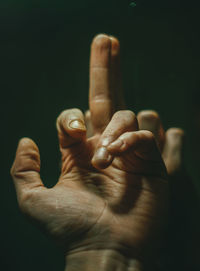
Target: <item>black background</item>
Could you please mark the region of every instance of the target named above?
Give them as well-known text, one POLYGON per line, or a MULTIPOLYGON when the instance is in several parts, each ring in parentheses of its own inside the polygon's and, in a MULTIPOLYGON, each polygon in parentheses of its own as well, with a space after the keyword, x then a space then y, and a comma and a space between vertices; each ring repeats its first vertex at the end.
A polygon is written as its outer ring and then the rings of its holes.
POLYGON ((59 175, 59 161, 60 157, 55 126, 56 117, 63 109, 77 107, 86 110, 88 106, 88 75, 90 44, 94 35, 101 32, 114 35, 120 39, 125 94, 128 108, 136 112, 142 109, 153 109, 158 111, 166 128, 178 126, 186 130, 185 157, 185 165, 199 194, 200 192, 200 173, 199 169, 200 105, 199 97, 200 79, 200 49, 199 14, 200 8, 192 1, 185 3, 181 1, 135 1, 136 7, 130 7, 130 1, 93 1, 89 0, 72 2, 59 0, 55 1, 11 1, 0 1, 0 59, 1 71, 0 75, 1 105, 1 177, 1 229, 1 270, 64 270, 64 260, 60 251, 41 233, 33 226, 27 222, 18 209, 14 187, 9 172, 15 153, 18 140, 24 136, 30 137, 38 144, 41 153, 42 167, 41 173, 44 183, 48 186, 53 186, 56 182, 59 175))

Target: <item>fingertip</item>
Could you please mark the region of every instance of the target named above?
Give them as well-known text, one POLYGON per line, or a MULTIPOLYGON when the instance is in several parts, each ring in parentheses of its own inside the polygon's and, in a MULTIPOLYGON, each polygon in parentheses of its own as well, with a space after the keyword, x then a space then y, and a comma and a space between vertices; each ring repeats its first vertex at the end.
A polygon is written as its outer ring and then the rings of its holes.
MULTIPOLYGON (((16 153, 16 158, 22 157, 25 158, 30 156, 33 160, 37 161, 38 164, 40 164, 40 156, 38 147, 35 142, 31 139, 27 137, 24 137, 19 140, 16 153)), ((21 161, 22 158, 20 158, 21 161)))
POLYGON ((177 154, 181 156, 182 154, 184 142, 184 137, 185 135, 184 130, 183 130, 180 128, 171 128, 167 130, 166 135, 166 140, 165 147, 163 152, 163 156, 166 156, 175 157, 177 154))
POLYGON ((29 138, 25 137, 20 139, 18 145, 14 162, 11 168, 10 172, 13 177, 17 177, 22 172, 26 172, 31 171, 40 172, 40 157, 39 150, 37 146, 33 140, 29 138))
POLYGON ((56 124, 58 132, 61 137, 64 137, 68 135, 74 138, 78 138, 80 139, 86 136, 86 127, 84 118, 83 114, 80 110, 75 108, 75 109, 66 110, 61 113, 57 119, 56 124))
POLYGON ((95 68, 108 68, 110 65, 111 44, 111 41, 108 35, 102 34, 96 35, 92 42, 91 47, 90 69, 95 68))
POLYGON ((165 162, 167 170, 169 174, 169 175, 173 175, 179 172, 182 167, 183 163, 183 154, 184 140, 184 136, 185 134, 183 130, 179 128, 171 128, 167 130, 166 135, 166 141, 162 156, 165 162))
POLYGON ((166 148, 170 150, 175 149, 180 151, 178 152, 182 152, 183 145, 184 143, 185 133, 183 129, 179 128, 171 128, 166 131, 166 145, 164 150, 164 152, 166 148))
MULTIPOLYGON (((27 213, 30 211, 27 208, 27 202, 32 198, 36 191, 38 191, 44 187, 43 183, 40 177, 40 156, 38 147, 32 139, 25 137, 19 140, 18 146, 15 159, 10 171, 16 190, 19 206, 22 212, 27 213)), ((31 204, 31 208, 33 207, 31 204)))
POLYGON ((119 40, 115 37, 114 36, 110 36, 111 42, 112 55, 118 55, 120 51, 120 44, 119 40))
POLYGON ((155 123, 160 124, 160 119, 159 115, 156 111, 152 110, 144 110, 140 111, 137 115, 138 120, 141 126, 142 122, 145 122, 146 125, 146 122, 157 122, 155 123))
POLYGON ((98 48, 110 46, 111 44, 111 43, 110 39, 108 35, 103 33, 99 33, 101 34, 97 34, 93 39, 91 45, 93 47, 98 47, 98 48))
POLYGON ((140 130, 138 134, 141 139, 145 140, 147 142, 156 142, 156 139, 154 133, 148 130, 140 130))
POLYGON ((36 151, 40 151, 39 150, 35 142, 31 139, 27 137, 24 137, 20 139, 18 143, 18 149, 20 148, 21 150, 21 148, 25 149, 32 148, 36 150, 36 151))
POLYGON ((68 124, 68 126, 67 131, 70 136, 75 139, 82 140, 85 138, 86 134, 86 128, 85 124, 82 120, 78 119, 75 119, 71 121, 68 124))
POLYGON ((103 147, 101 147, 97 149, 91 161, 92 164, 95 168, 100 169, 104 169, 106 168, 112 163, 113 157, 108 151, 107 148, 103 147))
POLYGON ((172 127, 174 128, 170 128, 166 131, 166 135, 174 137, 181 137, 181 138, 185 136, 185 131, 183 129, 179 128, 176 128, 172 127))
POLYGON ((165 132, 163 128, 161 120, 159 115, 156 111, 152 110, 142 110, 144 111, 140 111, 137 116, 140 130, 147 130, 151 131, 154 135, 156 139, 159 148, 162 152, 164 144, 165 140, 165 132))

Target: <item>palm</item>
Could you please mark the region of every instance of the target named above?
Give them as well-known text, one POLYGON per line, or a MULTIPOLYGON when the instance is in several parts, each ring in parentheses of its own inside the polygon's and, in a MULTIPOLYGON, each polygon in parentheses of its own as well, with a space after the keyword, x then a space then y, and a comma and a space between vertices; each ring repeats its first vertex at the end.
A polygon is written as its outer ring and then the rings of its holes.
POLYGON ((39 223, 44 225, 50 235, 66 249, 73 249, 88 246, 95 248, 102 245, 104 249, 113 242, 112 246, 137 247, 143 247, 152 237, 162 222, 164 213, 166 206, 161 202, 165 202, 166 188, 166 181, 160 174, 161 170, 154 174, 154 177, 148 177, 148 172, 140 172, 138 175, 138 169, 145 169, 147 162, 140 159, 131 150, 120 157, 115 158, 112 164, 107 169, 98 170, 91 165, 91 157, 98 140, 96 136, 84 142, 76 145, 64 154, 65 158, 60 179, 56 186, 48 191, 42 192, 41 199, 42 203, 34 216, 39 223), (103 229, 107 228, 106 233, 103 229), (49 212, 45 212, 46 208, 49 212))

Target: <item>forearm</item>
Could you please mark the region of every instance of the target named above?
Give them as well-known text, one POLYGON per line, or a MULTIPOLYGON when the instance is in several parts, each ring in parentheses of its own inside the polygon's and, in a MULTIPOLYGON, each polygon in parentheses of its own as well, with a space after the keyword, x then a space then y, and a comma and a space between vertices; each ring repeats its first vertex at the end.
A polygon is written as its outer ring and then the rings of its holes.
POLYGON ((93 251, 81 252, 74 254, 69 254, 66 258, 66 266, 65 271, 119 271, 142 271, 144 270, 141 263, 138 260, 129 258, 122 255, 118 252, 110 250, 96 250, 98 251, 93 251))

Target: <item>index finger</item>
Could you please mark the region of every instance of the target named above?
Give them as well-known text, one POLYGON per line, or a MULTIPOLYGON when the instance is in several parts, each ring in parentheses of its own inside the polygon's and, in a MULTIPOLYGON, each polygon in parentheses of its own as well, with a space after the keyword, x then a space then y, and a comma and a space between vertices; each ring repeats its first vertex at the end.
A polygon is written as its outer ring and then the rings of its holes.
POLYGON ((113 99, 113 95, 111 89, 111 76, 110 72, 111 64, 111 47, 112 45, 110 37, 101 33, 100 35, 96 36, 93 41, 91 46, 90 67, 90 83, 89 100, 89 104, 91 115, 91 120, 93 128, 95 133, 102 132, 106 126, 109 122, 113 114, 114 110, 113 99))

